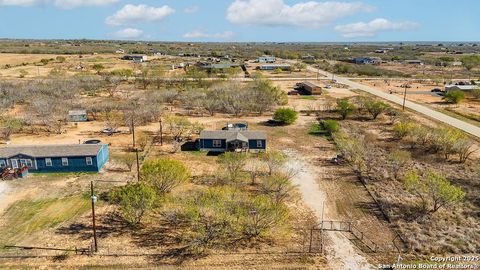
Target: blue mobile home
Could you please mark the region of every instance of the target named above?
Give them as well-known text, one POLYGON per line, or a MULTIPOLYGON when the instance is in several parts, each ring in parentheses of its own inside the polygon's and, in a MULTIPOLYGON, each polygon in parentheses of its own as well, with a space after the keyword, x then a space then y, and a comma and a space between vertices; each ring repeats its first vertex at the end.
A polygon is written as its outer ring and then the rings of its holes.
POLYGON ((75 144, 73 145, 52 145, 30 146, 12 146, 0 148, 0 170, 7 168, 11 168, 16 169, 28 166, 29 172, 38 173, 73 172, 99 172, 109 159, 108 145, 104 144, 75 144))
POLYGON ((200 134, 199 144, 198 146, 199 150, 204 151, 218 152, 237 151, 264 152, 266 151, 267 143, 267 137, 265 132, 259 131, 235 130, 221 130, 217 131, 202 131, 200 134))

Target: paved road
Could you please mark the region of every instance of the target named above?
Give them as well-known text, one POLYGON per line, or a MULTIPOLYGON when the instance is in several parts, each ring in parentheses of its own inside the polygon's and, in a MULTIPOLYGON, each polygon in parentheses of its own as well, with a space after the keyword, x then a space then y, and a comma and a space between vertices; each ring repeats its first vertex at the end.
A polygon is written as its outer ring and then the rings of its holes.
MULTIPOLYGON (((405 106, 410 109, 434 119, 464 131, 480 139, 480 127, 476 126, 455 118, 434 110, 427 107, 407 100, 405 106)), ((339 76, 335 76, 335 79, 340 83, 345 84, 355 89, 359 89, 364 91, 397 104, 402 105, 403 103, 403 98, 398 96, 393 95, 382 91, 375 88, 351 81, 350 79, 339 76)), ((329 78, 332 78, 332 74, 325 71, 320 70, 319 73, 329 78)), ((319 71, 314 67, 308 66, 307 69, 313 72, 319 71)))

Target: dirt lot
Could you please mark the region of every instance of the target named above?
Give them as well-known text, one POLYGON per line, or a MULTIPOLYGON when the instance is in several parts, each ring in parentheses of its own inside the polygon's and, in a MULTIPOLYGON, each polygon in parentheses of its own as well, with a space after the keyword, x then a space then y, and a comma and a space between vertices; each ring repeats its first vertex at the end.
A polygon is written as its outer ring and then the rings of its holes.
MULTIPOLYGON (((438 83, 425 81, 411 80, 374 80, 362 79, 355 81, 371 86, 373 86, 387 93, 391 93, 403 97, 405 89, 403 85, 407 83, 412 88, 407 88, 407 93, 406 97, 408 100, 434 108, 443 112, 448 111, 460 113, 456 116, 462 118, 462 115, 470 116, 476 116, 480 119, 480 100, 475 100, 471 98, 468 98, 459 104, 452 105, 445 102, 440 95, 431 92, 432 89, 437 88, 443 90, 443 85, 438 83)), ((476 125, 480 125, 480 121, 473 121, 476 125)))
MULTIPOLYGON (((96 257, 76 256, 59 252, 46 254, 51 257, 22 259, 20 264, 33 268, 41 266, 87 269, 91 266, 110 268, 118 266, 131 267, 163 266, 174 269, 263 269, 269 268, 288 269, 369 269, 380 260, 391 261, 391 254, 369 254, 347 234, 331 233, 326 241, 326 256, 328 264, 323 256, 308 256, 303 253, 285 253, 293 246, 291 241, 280 241, 274 244, 266 243, 254 249, 246 248, 229 252, 215 250, 201 258, 184 260, 169 252, 169 243, 162 232, 166 229, 156 223, 153 213, 146 221, 147 226, 133 230, 115 218, 115 207, 100 202, 97 211, 101 252, 96 257)), ((394 228, 379 215, 378 207, 349 167, 332 165, 330 161, 336 154, 336 148, 326 137, 308 135, 311 124, 318 121, 314 113, 302 113, 294 125, 286 127, 265 126, 264 122, 271 118, 271 113, 260 116, 247 116, 240 119, 221 114, 212 117, 202 116, 188 116, 190 120, 204 124, 206 129, 219 129, 227 123, 239 120, 248 122, 251 130, 265 130, 268 134, 270 150, 281 150, 291 154, 290 166, 297 167, 304 172, 310 186, 318 188, 318 192, 309 197, 302 193, 303 178, 296 180, 300 195, 288 202, 296 221, 300 223, 314 212, 319 220, 325 208, 325 218, 352 221, 372 241, 383 247, 390 246, 394 236, 394 228)), ((0 214, 4 223, 0 224, 8 233, 4 235, 17 244, 66 248, 89 246, 91 239, 91 217, 88 206, 88 186, 91 180, 117 181, 121 184, 135 179, 134 172, 121 172, 112 161, 103 173, 96 175, 57 175, 53 176, 33 175, 26 179, 0 184, 0 214), (28 225, 23 216, 13 210, 25 205, 38 211, 27 212, 35 219, 36 229, 25 229, 28 225), (59 222, 49 223, 37 213, 44 213, 59 222), (65 198, 75 203, 65 208, 65 198), (58 214, 51 209, 58 209, 58 214)), ((112 154, 121 152, 130 144, 131 134, 120 134, 109 137, 98 132, 105 127, 103 122, 89 122, 69 125, 61 135, 13 135, 11 144, 75 143, 94 138, 110 144, 112 154)), ((154 145, 147 156, 151 158, 167 156, 185 162, 191 170, 194 177, 213 174, 218 166, 217 157, 197 152, 187 152, 171 153, 171 143, 164 146, 154 145)), ((352 97, 359 94, 339 86, 335 86, 322 96, 289 96, 289 105, 299 110, 324 110, 337 98, 352 97)), ((366 130, 379 132, 381 140, 389 140, 378 126, 386 125, 386 118, 376 122, 360 119, 346 121, 350 125, 360 125, 366 130)), ((20 260, 0 257, 0 265, 14 269, 20 260)), ((291 90, 297 81, 274 81, 275 85, 286 91, 291 90)), ((159 124, 137 127, 138 131, 156 132, 159 124)), ((99 192, 106 191, 115 184, 102 184, 97 187, 99 192)), ((430 120, 418 116, 418 122, 434 125, 430 120)), ((171 113, 185 115, 185 110, 176 109, 171 113)), ((192 186, 187 185, 175 191, 181 193, 192 186)), ((320 118, 333 116, 320 113, 320 118)), ((126 126, 119 129, 126 132, 126 126)), ((321 86, 328 81, 320 81, 321 86)), ((24 255, 36 255, 28 252, 24 255)))

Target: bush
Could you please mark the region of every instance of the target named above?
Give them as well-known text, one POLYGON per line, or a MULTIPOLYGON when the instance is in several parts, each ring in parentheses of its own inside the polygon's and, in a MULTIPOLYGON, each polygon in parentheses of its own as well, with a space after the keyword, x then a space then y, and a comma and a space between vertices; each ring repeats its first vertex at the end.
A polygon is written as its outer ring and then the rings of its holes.
POLYGON ((419 175, 417 171, 407 171, 405 179, 405 186, 408 191, 420 199, 424 210, 426 210, 430 205, 432 214, 440 209, 440 208, 449 206, 460 202, 465 198, 465 193, 460 188, 453 185, 443 176, 433 171, 429 171, 424 175, 419 175))
POLYGON ((365 99, 364 102, 364 107, 372 116, 374 121, 377 117, 387 110, 390 106, 382 101, 373 99, 365 99))
POLYGON ((146 212, 152 209, 156 198, 156 194, 154 190, 149 186, 144 183, 136 183, 134 184, 129 184, 126 186, 114 189, 109 194, 109 199, 116 204, 120 205, 120 210, 123 217, 133 226, 135 226, 141 222, 141 220, 146 212))
POLYGON ((416 126, 413 122, 409 121, 401 121, 403 122, 399 122, 394 125, 393 130, 395 138, 400 139, 404 138, 405 137, 411 133, 416 127, 416 126))
POLYGON ((174 188, 187 181, 190 177, 190 173, 187 167, 181 162, 173 159, 163 158, 164 159, 151 160, 147 160, 143 165, 141 169, 141 179, 152 186, 159 195, 169 192, 174 188))
POLYGON ((337 101, 337 109, 341 116, 344 121, 349 115, 350 115, 354 113, 356 109, 355 105, 352 103, 347 99, 342 99, 337 101))
POLYGON ((458 104, 459 103, 463 100, 465 99, 465 95, 463 91, 459 90, 453 90, 455 91, 451 91, 447 92, 443 98, 446 102, 454 104, 458 104))
POLYGON ((338 132, 340 128, 340 124, 337 121, 333 120, 321 120, 319 124, 321 129, 327 133, 328 135, 332 135, 333 133, 338 132))
POLYGON ((297 113, 294 109, 288 108, 278 108, 274 113, 273 119, 287 125, 293 124, 297 119, 298 117, 298 111, 297 113))

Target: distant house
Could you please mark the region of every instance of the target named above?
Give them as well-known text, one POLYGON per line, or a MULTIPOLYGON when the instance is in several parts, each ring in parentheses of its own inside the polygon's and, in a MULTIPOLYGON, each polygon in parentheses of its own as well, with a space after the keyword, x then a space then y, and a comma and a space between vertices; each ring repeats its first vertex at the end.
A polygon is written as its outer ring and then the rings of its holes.
POLYGON ((353 58, 353 63, 358 64, 380 64, 382 61, 382 59, 378 57, 355 57, 357 58, 353 58))
POLYGON ((281 69, 283 71, 290 71, 291 69, 291 65, 287 64, 270 64, 266 65, 262 65, 257 67, 256 69, 259 70, 263 70, 272 71, 277 69, 281 69))
POLYGON ((72 110, 68 112, 68 114, 67 121, 72 122, 84 122, 88 121, 88 117, 87 112, 86 110, 72 110))
POLYGON ((266 133, 262 131, 234 130, 221 130, 217 131, 202 131, 200 134, 200 138, 198 144, 199 151, 223 152, 234 151, 239 151, 262 152, 266 151, 267 137, 266 133))
POLYGON ((240 65, 239 64, 223 63, 214 63, 214 64, 207 62, 197 62, 197 64, 196 65, 204 69, 214 69, 223 70, 236 67, 240 67, 240 65))
POLYGON ((453 91, 457 90, 466 91, 473 91, 475 89, 480 88, 479 86, 475 85, 445 85, 445 92, 453 91))
POLYGON ((13 169, 28 167, 29 172, 45 173, 66 172, 99 172, 109 159, 108 145, 104 144, 76 144, 72 145, 52 145, 30 146, 9 146, 0 148, 0 169, 12 168, 13 169))
POLYGON ((419 60, 405 60, 406 65, 407 64, 414 65, 422 65, 424 64, 423 61, 419 60))
POLYGON ((307 95, 321 95, 322 93, 322 87, 319 86, 311 82, 306 81, 304 82, 298 83, 296 89, 300 92, 307 95))
POLYGON ((142 63, 148 61, 148 57, 145 55, 141 56, 137 55, 126 55, 122 57, 122 60, 126 60, 133 61, 135 63, 142 63))
POLYGON ((314 63, 316 59, 315 56, 310 55, 306 55, 301 57, 302 61, 306 62, 307 63, 314 63))
POLYGON ((256 61, 256 62, 261 63, 274 63, 276 62, 276 58, 272 56, 261 56, 263 57, 258 57, 256 61))

